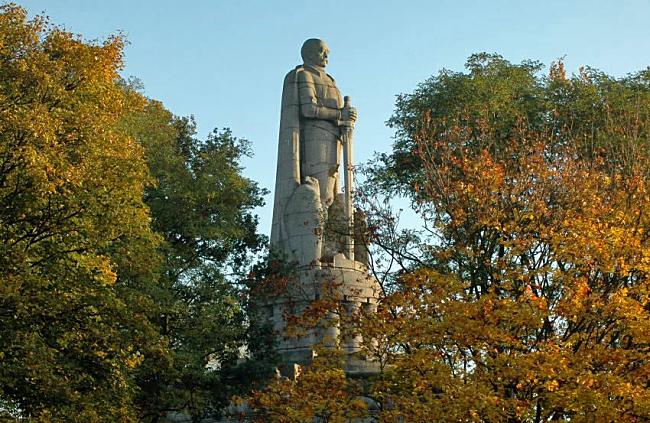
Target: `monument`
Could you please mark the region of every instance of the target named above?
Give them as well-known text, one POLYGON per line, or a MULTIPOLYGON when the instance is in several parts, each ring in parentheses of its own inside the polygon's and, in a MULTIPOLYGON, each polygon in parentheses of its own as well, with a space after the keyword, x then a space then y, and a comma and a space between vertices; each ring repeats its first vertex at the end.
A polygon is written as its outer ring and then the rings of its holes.
POLYGON ((353 313, 361 308, 371 312, 375 309, 380 290, 378 282, 368 274, 365 246, 355 242, 355 229, 361 223, 354 220, 352 162, 353 132, 357 114, 348 97, 343 99, 334 79, 324 71, 328 63, 329 51, 327 44, 320 39, 308 39, 302 46, 301 53, 303 64, 290 71, 284 79, 281 109, 276 180, 270 247, 297 266, 297 274, 288 283, 285 292, 265 301, 267 317, 271 319, 278 337, 278 349, 286 366, 309 363, 314 355, 315 348, 320 345, 338 345, 346 355, 345 371, 351 374, 374 373, 376 366, 358 355, 361 339, 342 328, 340 316, 331 315, 324 324, 297 338, 286 337, 286 315, 298 315, 311 303, 326 296, 340 302, 340 309, 353 313), (343 179, 339 174, 343 163, 343 179))

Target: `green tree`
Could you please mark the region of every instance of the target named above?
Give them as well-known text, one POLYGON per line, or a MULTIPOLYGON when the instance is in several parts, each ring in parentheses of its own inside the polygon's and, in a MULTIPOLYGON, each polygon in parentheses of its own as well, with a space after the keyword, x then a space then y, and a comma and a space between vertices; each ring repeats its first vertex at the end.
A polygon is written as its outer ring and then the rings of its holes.
POLYGON ((218 410, 232 393, 244 389, 236 377, 250 372, 234 365, 251 333, 243 307, 244 292, 238 284, 265 239, 256 232, 257 221, 252 209, 262 204, 263 190, 242 175, 241 158, 250 153, 247 142, 233 137, 229 130, 215 131, 204 141, 196 140, 193 120, 175 117, 158 102, 145 99, 132 84, 125 84, 118 76, 123 44, 117 36, 98 46, 49 25, 42 16, 28 21, 25 9, 7 4, 0 11, 0 141, 0 222, 2 241, 0 248, 0 408, 3 417, 43 421, 119 421, 156 420, 173 410, 199 417, 218 410))
POLYGON ((241 354, 249 330, 243 305, 244 293, 237 283, 243 279, 255 253, 263 246, 265 239, 257 233, 257 220, 252 210, 261 204, 265 191, 241 174, 240 158, 250 154, 248 143, 233 136, 229 130, 213 131, 204 142, 195 138, 195 125, 191 119, 175 117, 158 102, 149 101, 144 111, 132 115, 122 125, 144 146, 146 159, 156 183, 145 191, 145 201, 151 210, 152 228, 166 240, 160 249, 164 262, 155 298, 158 305, 149 311, 149 318, 158 324, 161 335, 167 340, 171 355, 146 354, 143 364, 138 370, 139 396, 145 416, 155 419, 169 411, 182 411, 198 418, 217 411, 226 404, 228 397, 239 388, 240 382, 232 379, 233 366, 241 354))
POLYGON ((159 261, 155 250, 159 240, 150 229, 149 211, 142 200, 144 185, 150 181, 141 146, 116 128, 120 120, 144 105, 139 95, 116 84, 123 43, 117 36, 98 45, 85 43, 77 37, 48 24, 44 18, 27 19, 27 11, 13 4, 0 7, 0 397, 2 408, 37 421, 134 421, 132 371, 142 359, 138 344, 157 340, 153 328, 143 314, 132 313, 131 304, 151 304, 143 291, 128 288, 137 282, 150 281, 159 261), (118 274, 130 277, 123 283, 118 278, 118 274))

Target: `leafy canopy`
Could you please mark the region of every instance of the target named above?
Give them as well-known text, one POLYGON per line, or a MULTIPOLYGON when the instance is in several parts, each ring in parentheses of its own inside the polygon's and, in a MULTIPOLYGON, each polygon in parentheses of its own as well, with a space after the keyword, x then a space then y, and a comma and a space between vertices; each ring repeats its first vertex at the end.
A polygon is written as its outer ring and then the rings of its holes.
POLYGON ((581 69, 578 75, 567 77, 561 61, 553 64, 546 76, 537 62, 514 65, 495 55, 480 54, 469 57, 466 73, 445 71, 421 84, 412 94, 400 95, 390 124, 397 130, 393 153, 380 155, 369 173, 370 183, 364 188, 367 198, 398 193, 410 197, 424 228, 416 239, 386 230, 386 216, 368 212, 370 235, 391 259, 402 264, 400 271, 387 280, 386 291, 376 314, 360 315, 357 329, 365 339, 363 354, 379 361, 383 369, 367 394, 381 406, 375 417, 388 421, 489 421, 534 422, 553 420, 588 421, 638 421, 650 419, 650 283, 649 196, 650 74, 647 70, 618 79, 592 69, 581 69))
POLYGON ((257 221, 252 209, 262 204, 263 190, 243 176, 239 160, 249 152, 247 143, 234 137, 228 130, 216 131, 203 141, 196 139, 192 120, 175 117, 158 102, 146 99, 134 87, 119 78, 123 41, 115 36, 100 44, 87 43, 37 17, 29 21, 25 10, 12 4, 0 7, 0 305, 0 419, 95 422, 158 421, 171 411, 179 411, 196 418, 216 412, 232 393, 245 389, 236 375, 252 378, 248 371, 234 366, 250 333, 240 290, 235 284, 265 240, 256 231, 257 221))
POLYGON ((144 198, 151 211, 153 229, 165 239, 159 249, 164 261, 156 289, 152 294, 156 305, 146 312, 168 345, 168 354, 147 354, 136 374, 141 391, 138 397, 145 417, 154 419, 170 411, 183 412, 197 418, 216 413, 227 404, 228 396, 245 388, 246 383, 232 378, 242 369, 235 368, 235 363, 249 335, 242 288, 232 284, 242 279, 253 254, 261 248, 265 239, 257 233, 257 219, 252 210, 261 205, 264 192, 256 183, 242 176, 241 157, 250 154, 247 142, 234 137, 229 130, 213 131, 205 141, 196 138, 194 121, 175 117, 158 102, 149 100, 141 112, 129 115, 122 123, 123 128, 144 146, 145 157, 156 183, 146 188, 144 198))
POLYGON ((118 286, 118 274, 151 275, 159 262, 154 250, 160 239, 150 230, 148 210, 142 201, 143 187, 150 181, 141 146, 116 128, 121 118, 144 106, 138 95, 115 84, 121 64, 122 40, 115 36, 98 45, 88 44, 66 32, 48 25, 41 16, 29 21, 25 10, 11 4, 0 7, 0 236, 0 397, 3 409, 16 409, 20 414, 42 420, 95 421, 134 420, 131 371, 142 359, 137 346, 143 338, 157 338, 149 322, 141 314, 131 314, 130 303, 148 303, 146 295, 136 292, 126 299, 118 286))

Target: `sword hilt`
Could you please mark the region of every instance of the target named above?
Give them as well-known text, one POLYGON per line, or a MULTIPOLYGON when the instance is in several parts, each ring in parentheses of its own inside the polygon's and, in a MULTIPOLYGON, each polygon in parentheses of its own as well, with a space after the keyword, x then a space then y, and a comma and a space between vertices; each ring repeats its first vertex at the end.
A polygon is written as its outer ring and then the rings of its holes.
MULTIPOLYGON (((343 127, 344 127, 346 132, 350 132, 354 126, 354 121, 349 119, 349 113, 348 115, 348 119, 340 121, 339 125, 343 127)), ((352 108, 351 101, 351 97, 349 96, 345 96, 344 99, 344 105, 342 110, 348 110, 348 111, 352 108)))

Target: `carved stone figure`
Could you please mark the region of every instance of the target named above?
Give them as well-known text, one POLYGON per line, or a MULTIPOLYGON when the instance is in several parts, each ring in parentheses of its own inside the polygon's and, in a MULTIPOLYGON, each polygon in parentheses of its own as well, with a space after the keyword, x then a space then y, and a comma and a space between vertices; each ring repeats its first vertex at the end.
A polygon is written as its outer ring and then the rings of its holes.
POLYGON ((257 299, 263 314, 272 324, 277 336, 277 348, 282 358, 281 372, 291 374, 298 364, 307 364, 313 359, 317 345, 332 347, 339 344, 346 357, 344 368, 347 373, 359 375, 371 374, 377 371, 377 364, 359 355, 363 339, 349 326, 340 323, 338 314, 330 312, 318 326, 299 336, 287 336, 287 315, 299 316, 315 299, 327 299, 341 302, 343 312, 353 314, 361 309, 372 312, 376 306, 381 289, 377 281, 369 275, 364 242, 354 243, 356 233, 363 230, 363 215, 357 213, 355 226, 355 214, 352 204, 352 133, 357 114, 348 97, 342 98, 333 78, 324 71, 328 61, 329 49, 322 40, 310 39, 304 43, 301 52, 304 63, 289 72, 284 79, 282 99, 276 182, 271 239, 272 246, 286 254, 288 259, 298 264, 297 272, 286 277, 284 290, 257 299), (343 160, 345 193, 340 192, 341 180, 338 170, 343 160))
POLYGON ((317 259, 321 257, 322 247, 322 237, 320 233, 315 233, 320 226, 323 213, 323 209, 320 200, 318 180, 310 176, 305 176, 303 184, 299 185, 295 190, 289 201, 285 210, 285 220, 294 222, 295 226, 291 229, 292 235, 287 241, 289 249, 294 252, 293 254, 300 266, 310 266, 319 267, 317 259))
MULTIPOLYGON (((324 71, 328 63, 329 49, 323 40, 309 39, 302 45, 301 54, 304 63, 286 74, 283 87, 274 208, 271 236, 272 244, 303 264, 316 263, 326 254, 322 247, 310 249, 317 256, 308 257, 306 251, 296 251, 294 246, 307 244, 320 246, 322 242, 322 225, 327 221, 329 210, 336 198, 340 186, 338 169, 341 161, 343 131, 350 129, 357 117, 357 110, 347 104, 346 108, 333 78, 324 71), (307 178, 312 178, 318 182, 318 200, 321 205, 320 212, 322 217, 318 223, 309 218, 316 226, 306 228, 307 224, 299 219, 294 211, 307 206, 312 207, 311 202, 294 204, 303 200, 304 195, 294 195, 298 187, 307 182, 307 178), (306 230, 311 233, 312 241, 306 242, 306 230)), ((328 251, 330 256, 339 251, 328 251)))

